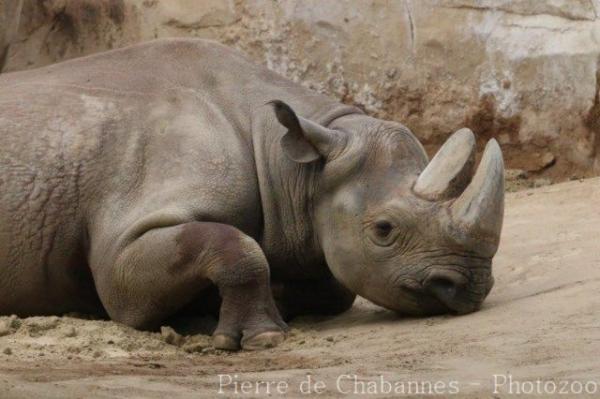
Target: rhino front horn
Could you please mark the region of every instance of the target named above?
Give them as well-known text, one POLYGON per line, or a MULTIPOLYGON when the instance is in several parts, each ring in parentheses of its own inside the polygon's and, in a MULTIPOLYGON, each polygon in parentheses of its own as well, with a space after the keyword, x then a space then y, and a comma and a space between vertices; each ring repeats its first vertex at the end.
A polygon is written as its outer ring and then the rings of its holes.
POLYGON ((450 211, 455 228, 462 233, 463 238, 474 242, 480 251, 493 255, 496 251, 498 246, 502 227, 504 211, 504 164, 501 150, 496 140, 492 139, 487 144, 477 171, 471 182, 465 190, 450 207, 450 211))
POLYGON ((423 198, 431 201, 440 200, 445 200, 456 197, 462 193, 469 183, 473 175, 473 171, 475 159, 475 137, 471 130, 465 128, 457 131, 448 139, 440 149, 432 160, 419 176, 414 186, 414 192, 423 198))

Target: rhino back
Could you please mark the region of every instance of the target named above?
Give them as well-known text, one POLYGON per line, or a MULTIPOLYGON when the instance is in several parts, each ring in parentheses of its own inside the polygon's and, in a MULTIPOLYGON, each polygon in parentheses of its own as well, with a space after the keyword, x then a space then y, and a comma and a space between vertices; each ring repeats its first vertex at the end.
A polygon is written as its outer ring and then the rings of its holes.
MULTIPOLYGON (((71 309, 74 297, 85 309, 98 304, 87 260, 93 242, 105 243, 117 241, 141 220, 151 215, 214 220, 235 225, 253 235, 260 234, 261 212, 249 127, 251 105, 218 82, 226 76, 213 71, 215 65, 184 62, 174 55, 189 55, 189 42, 182 46, 165 46, 169 51, 159 51, 164 45, 147 45, 80 59, 36 70, 0 75, 0 264, 0 313, 4 307, 22 313, 57 312, 59 304, 71 309), (150 64, 160 59, 168 60, 162 65, 150 64)), ((241 76, 238 87, 247 85, 241 76)))

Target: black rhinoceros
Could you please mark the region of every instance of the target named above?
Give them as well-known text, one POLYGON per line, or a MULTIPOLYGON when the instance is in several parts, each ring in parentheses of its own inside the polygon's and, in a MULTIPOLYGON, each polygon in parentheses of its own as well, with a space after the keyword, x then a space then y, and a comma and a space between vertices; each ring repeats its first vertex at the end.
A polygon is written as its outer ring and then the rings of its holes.
POLYGON ((138 328, 153 328, 184 308, 203 311, 212 291, 221 296, 219 320, 213 340, 216 347, 226 349, 273 347, 284 338, 286 327, 279 312, 287 316, 313 312, 335 314, 350 308, 356 294, 403 314, 465 313, 478 309, 493 285, 491 266, 499 241, 503 215, 503 163, 500 148, 493 139, 488 143, 479 167, 474 173, 475 138, 467 128, 454 134, 431 162, 413 134, 401 124, 372 118, 359 110, 309 90, 251 62, 239 53, 214 42, 191 39, 172 39, 154 41, 33 70, 0 75, 0 313, 25 315, 58 314, 65 312, 105 312, 111 319, 138 328))

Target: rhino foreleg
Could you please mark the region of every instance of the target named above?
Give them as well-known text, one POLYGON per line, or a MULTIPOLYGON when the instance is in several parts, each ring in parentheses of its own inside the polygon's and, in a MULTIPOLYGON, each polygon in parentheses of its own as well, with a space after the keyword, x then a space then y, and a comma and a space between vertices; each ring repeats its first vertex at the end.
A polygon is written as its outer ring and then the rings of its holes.
POLYGON ((222 300, 218 324, 213 337, 215 347, 222 349, 258 349, 275 345, 283 340, 286 327, 277 310, 270 289, 268 264, 259 246, 253 239, 231 226, 215 223, 192 222, 187 224, 150 230, 126 247, 113 261, 106 259, 99 261, 107 263, 107 267, 96 268, 95 279, 99 295, 108 313, 112 319, 137 328, 153 328, 193 300, 204 289, 212 282, 218 287, 222 300))

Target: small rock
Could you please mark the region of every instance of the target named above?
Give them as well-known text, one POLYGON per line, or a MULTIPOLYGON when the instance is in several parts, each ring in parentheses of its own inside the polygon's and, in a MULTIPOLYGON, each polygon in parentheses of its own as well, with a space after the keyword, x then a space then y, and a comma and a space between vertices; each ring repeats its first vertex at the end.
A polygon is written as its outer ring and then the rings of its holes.
POLYGON ((7 324, 8 323, 0 323, 0 337, 12 334, 13 331, 12 330, 7 324))
POLYGON ((3 350, 3 354, 8 355, 12 355, 12 349, 8 347, 3 350))
POLYGON ((294 337, 298 335, 302 335, 302 333, 299 329, 295 328, 291 328, 287 333, 288 337, 294 337))
POLYGON ((44 318, 36 318, 27 320, 25 324, 28 330, 29 336, 34 337, 38 337, 44 334, 46 331, 54 329, 58 327, 60 323, 60 319, 55 316, 44 318))
POLYGON ((21 320, 15 315, 11 315, 8 319, 7 323, 11 329, 16 330, 20 328, 22 323, 21 324, 21 320))
POLYGON ((76 336, 77 334, 77 332, 73 326, 71 326, 67 328, 63 335, 65 336, 63 337, 71 338, 76 336))
POLYGON ((546 178, 539 178, 534 180, 533 186, 537 188, 540 187, 547 186, 553 183, 552 182, 550 179, 546 178))
POLYGON ((519 180, 526 179, 528 176, 527 172, 521 169, 506 169, 505 174, 506 181, 507 180, 519 180))
POLYGON ((334 337, 332 336, 327 336, 326 339, 328 342, 334 342, 334 337))
POLYGON ((554 154, 550 152, 547 152, 542 155, 540 160, 543 167, 544 168, 551 166, 556 162, 556 158, 554 154))
POLYGON ((533 151, 529 153, 528 152, 526 157, 522 157, 515 161, 519 166, 517 167, 531 173, 538 173, 543 171, 551 167, 556 164, 557 158, 555 154, 549 151, 533 151))
POLYGON ((189 353, 197 353, 201 352, 208 347, 203 343, 190 343, 192 344, 187 344, 182 347, 184 351, 188 352, 189 353))
POLYGON ((166 326, 162 326, 161 329, 161 335, 166 343, 169 344, 177 346, 181 346, 184 340, 184 337, 183 337, 170 327, 166 326))
POLYGON ((18 329, 19 329, 21 325, 21 321, 15 315, 11 315, 11 316, 1 321, 0 322, 0 337, 8 335, 13 333, 18 329))

